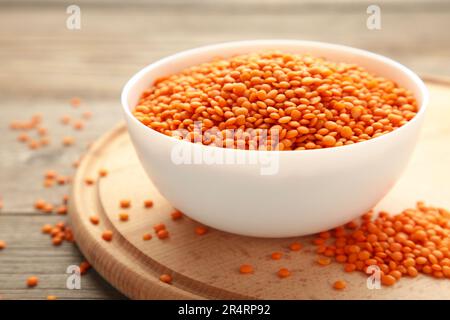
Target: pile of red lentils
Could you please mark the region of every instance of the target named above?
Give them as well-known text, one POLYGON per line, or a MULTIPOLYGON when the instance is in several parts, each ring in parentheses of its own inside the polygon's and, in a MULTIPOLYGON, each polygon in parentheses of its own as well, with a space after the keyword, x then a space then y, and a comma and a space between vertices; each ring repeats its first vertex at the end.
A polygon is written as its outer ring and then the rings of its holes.
POLYGON ((236 56, 228 59, 220 59, 189 68, 179 73, 158 79, 152 86, 143 93, 134 111, 134 116, 145 125, 166 135, 181 138, 174 132, 187 131, 186 140, 199 141, 206 145, 258 150, 293 150, 316 149, 347 145, 375 138, 399 128, 414 117, 417 111, 417 103, 411 92, 398 86, 392 81, 372 74, 355 64, 337 63, 313 56, 276 52, 268 52, 236 56), (268 130, 270 136, 264 144, 258 143, 262 130, 268 130), (202 133, 194 128, 200 122, 202 133), (277 140, 271 139, 276 134, 277 140))
POLYGON ((393 285, 403 277, 416 277, 420 272, 437 278, 450 278, 450 212, 446 209, 427 206, 422 202, 418 202, 416 208, 407 209, 396 215, 391 215, 382 211, 374 220, 372 211, 362 216, 361 223, 351 222, 346 225, 327 232, 320 233, 314 242, 317 246, 317 252, 323 256, 316 261, 324 266, 330 263, 332 257, 336 262, 344 264, 345 272, 360 271, 366 273, 368 267, 374 265, 379 267, 381 275, 381 284, 388 286, 393 285))

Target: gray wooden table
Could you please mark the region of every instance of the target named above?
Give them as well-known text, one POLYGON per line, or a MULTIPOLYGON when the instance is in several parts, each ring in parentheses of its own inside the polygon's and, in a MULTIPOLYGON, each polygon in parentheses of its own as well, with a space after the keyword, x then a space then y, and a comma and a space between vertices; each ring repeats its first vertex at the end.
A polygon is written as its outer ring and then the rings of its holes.
POLYGON ((83 277, 81 290, 66 290, 66 268, 84 260, 75 245, 65 243, 60 247, 52 246, 48 237, 41 234, 40 229, 43 224, 66 220, 63 216, 39 214, 32 206, 37 197, 57 203, 68 190, 67 186, 45 189, 42 185, 44 170, 54 169, 63 174, 73 174, 72 162, 85 150, 87 144, 121 120, 119 97, 121 88, 128 78, 140 68, 161 57, 185 49, 217 42, 247 39, 280 38, 316 40, 346 44, 382 53, 400 61, 419 73, 450 76, 450 1, 376 1, 381 8, 381 30, 370 30, 366 27, 367 7, 374 1, 357 1, 233 0, 221 1, 189 0, 123 1, 81 0, 75 2, 81 7, 81 30, 66 29, 66 9, 70 2, 54 0, 13 0, 0 2, 0 195, 5 205, 0 211, 0 240, 7 241, 8 247, 0 252, 0 299, 45 299, 47 295, 55 295, 62 299, 89 299, 124 298, 121 294, 111 287, 93 270, 83 277), (33 113, 42 113, 52 141, 52 145, 32 152, 16 141, 17 132, 7 129, 11 120, 27 120, 33 113), (83 110, 93 111, 93 118, 86 123, 85 130, 78 132, 58 122, 65 113, 78 118, 83 110), (41 280, 38 287, 28 290, 24 281, 31 275, 37 275, 41 280), (62 147, 60 141, 63 135, 74 135, 77 144, 69 148, 62 147), (80 109, 72 109, 67 101, 74 96, 81 97, 83 102, 80 109))

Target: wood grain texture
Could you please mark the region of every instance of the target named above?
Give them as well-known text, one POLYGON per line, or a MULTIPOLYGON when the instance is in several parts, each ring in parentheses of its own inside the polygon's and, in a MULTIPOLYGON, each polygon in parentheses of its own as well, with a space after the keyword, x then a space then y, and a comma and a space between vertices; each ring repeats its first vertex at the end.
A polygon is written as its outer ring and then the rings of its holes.
POLYGON ((34 211, 32 204, 36 198, 41 197, 56 203, 64 193, 68 193, 67 187, 44 189, 42 185, 42 173, 50 167, 66 174, 74 173, 70 165, 88 144, 120 120, 119 96, 122 85, 137 70, 159 58, 187 48, 228 40, 274 38, 304 39, 335 42, 356 46, 391 56, 418 72, 450 76, 448 60, 450 56, 450 5, 448 1, 402 0, 376 2, 382 7, 382 31, 370 31, 365 27, 367 6, 373 1, 328 0, 312 1, 278 0, 189 0, 155 1, 83 0, 77 1, 82 11, 82 30, 70 31, 65 28, 66 8, 70 1, 48 0, 37 1, 27 0, 1 0, 0 5, 0 120, 0 195, 5 203, 0 213, 0 238, 8 242, 8 248, 0 253, 0 295, 3 299, 22 298, 42 299, 49 293, 65 298, 121 298, 120 294, 109 286, 94 272, 83 279, 83 289, 78 291, 63 290, 64 268, 71 263, 79 263, 82 259, 78 249, 68 245, 58 248, 51 247, 47 238, 39 233, 40 225, 50 221, 58 221, 60 217, 44 216, 34 211), (32 152, 16 141, 17 133, 6 129, 12 119, 25 119, 37 112, 43 113, 53 144, 47 148, 32 152), (76 132, 59 124, 59 118, 66 112, 77 118, 81 113, 68 107, 68 98, 79 95, 85 102, 82 108, 92 110, 94 115, 84 131, 76 132), (24 288, 24 278, 34 272, 46 279, 37 288, 30 290, 24 288), (59 143, 62 135, 76 136, 76 145, 70 148, 62 148, 59 143))
MULTIPOLYGON (((369 290, 366 285, 367 277, 358 272, 349 274, 344 272, 342 266, 335 263, 326 267, 318 266, 315 261, 317 257, 311 237, 267 239, 239 236, 211 229, 203 236, 196 235, 194 231, 198 223, 186 217, 173 222, 169 214, 175 210, 160 194, 148 178, 140 165, 124 125, 120 125, 99 139, 86 155, 76 175, 72 191, 71 216, 78 244, 88 259, 105 278, 127 296, 136 299, 181 299, 186 298, 207 299, 450 299, 450 281, 436 279, 422 275, 416 279, 404 278, 392 288, 383 286, 381 290, 369 290), (163 240, 158 239, 152 229, 154 224, 165 223, 171 238, 163 240), (96 176, 99 168, 109 168, 108 177, 97 179, 96 185, 91 186, 85 185, 84 178, 96 176), (256 269, 253 275, 242 276, 238 271, 240 264, 252 264, 256 269), (341 292, 332 289, 332 283, 338 279, 345 279, 348 288, 341 292), (290 279, 279 279, 275 274, 280 267, 285 267, 292 271, 290 279), (172 274, 174 280, 171 286, 157 280, 162 273, 172 274), (301 252, 291 252, 288 245, 297 240, 305 245, 301 252), (102 241, 101 234, 106 229, 114 231, 114 239, 110 242, 102 241), (274 251, 283 252, 284 256, 280 261, 272 261, 269 256, 274 251), (132 206, 128 209, 120 209, 119 199, 130 199, 132 206), (88 217, 94 213, 100 216, 100 225, 91 224, 88 217), (150 209, 144 208, 143 203, 145 199, 154 199, 155 206, 150 209), (122 222, 117 215, 124 211, 129 213, 130 221, 122 222), (153 240, 143 242, 142 235, 146 233, 153 233, 153 240)), ((392 191, 378 204, 376 209, 396 213, 414 205, 418 199, 425 199, 429 204, 445 207, 450 207, 450 191, 447 187, 449 178, 447 167, 450 160, 449 140, 450 136, 446 120, 450 118, 450 110, 446 104, 450 99, 450 82, 445 85, 428 82, 431 98, 424 126, 415 153, 404 174, 392 191)))

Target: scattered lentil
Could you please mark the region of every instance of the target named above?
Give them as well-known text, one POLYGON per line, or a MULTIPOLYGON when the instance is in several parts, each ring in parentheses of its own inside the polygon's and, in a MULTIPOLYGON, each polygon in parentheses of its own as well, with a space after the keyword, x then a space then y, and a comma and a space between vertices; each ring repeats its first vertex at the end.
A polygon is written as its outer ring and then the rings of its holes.
POLYGON ((144 200, 144 207, 147 208, 152 208, 154 204, 152 200, 146 199, 148 200, 144 200))
POLYGON ((208 231, 208 229, 207 228, 202 226, 199 226, 195 228, 195 233, 198 235, 205 235, 208 231))
POLYGON ((254 270, 252 266, 248 264, 244 264, 240 266, 239 271, 242 274, 250 274, 254 272, 254 270))
POLYGON ((108 241, 108 242, 112 240, 113 236, 113 232, 110 230, 105 230, 102 234, 102 236, 103 240, 108 241))
POLYGON ((178 220, 182 218, 183 217, 183 213, 182 212, 177 210, 177 211, 172 212, 171 215, 172 220, 178 220))
POLYGON ((280 252, 273 252, 271 255, 271 259, 274 260, 279 260, 282 258, 283 254, 280 252))
POLYGON ((38 277, 34 276, 29 276, 31 277, 27 278, 26 283, 28 287, 35 287, 37 286, 39 281, 38 277))
POLYGON ((172 277, 170 275, 166 274, 162 274, 160 277, 160 281, 164 282, 165 283, 170 284, 172 281, 172 277))
POLYGON ((91 215, 89 218, 90 222, 95 225, 98 225, 100 221, 99 217, 96 215, 91 215))
POLYGON ((152 239, 152 235, 149 233, 147 233, 143 235, 143 240, 146 241, 150 240, 152 239))
POLYGON ((334 282, 333 287, 334 289, 338 290, 342 290, 346 288, 346 282, 342 280, 338 280, 334 282))
POLYGON ((284 268, 280 268, 282 269, 279 269, 278 273, 277 273, 280 278, 285 278, 290 276, 291 274, 291 273, 288 269, 284 268))

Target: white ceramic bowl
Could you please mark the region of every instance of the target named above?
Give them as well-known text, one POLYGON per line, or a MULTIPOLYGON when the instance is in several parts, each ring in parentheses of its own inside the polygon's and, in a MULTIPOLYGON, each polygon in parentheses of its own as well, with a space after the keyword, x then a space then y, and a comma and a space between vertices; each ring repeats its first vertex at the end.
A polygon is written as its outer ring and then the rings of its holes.
POLYGON ((190 217, 206 225, 222 230, 243 235, 263 237, 282 237, 297 236, 314 233, 341 225, 368 211, 390 190, 400 176, 408 161, 415 145, 428 101, 427 89, 418 76, 406 67, 388 58, 362 50, 344 46, 317 42, 288 40, 259 40, 218 44, 181 52, 158 61, 146 67, 133 76, 124 87, 122 94, 122 103, 130 135, 142 164, 149 176, 161 193, 174 206, 190 217), (143 125, 131 113, 143 91, 159 77, 172 74, 190 66, 209 61, 216 56, 225 57, 268 49, 275 49, 291 53, 307 53, 334 61, 355 63, 378 75, 391 79, 414 93, 420 109, 416 116, 405 125, 393 132, 371 140, 346 146, 325 149, 298 151, 250 151, 209 147, 178 140, 159 133, 143 125), (201 154, 212 152, 218 157, 243 157, 248 160, 238 164, 211 164, 201 160, 199 164, 180 164, 173 160, 173 151, 182 148, 201 154), (251 163, 248 158, 256 156, 259 161, 251 163))

